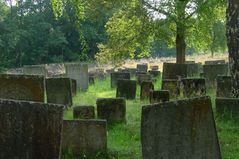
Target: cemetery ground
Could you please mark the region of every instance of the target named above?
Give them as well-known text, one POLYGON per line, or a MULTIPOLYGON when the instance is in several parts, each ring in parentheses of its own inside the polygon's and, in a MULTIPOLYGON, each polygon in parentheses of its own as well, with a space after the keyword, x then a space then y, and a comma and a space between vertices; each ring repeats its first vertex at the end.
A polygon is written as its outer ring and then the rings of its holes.
MULTIPOLYGON (((122 123, 123 124, 108 125, 108 129, 107 134, 108 134, 107 145, 108 149, 107 151, 107 155, 99 153, 96 158, 99 159, 142 159, 140 136, 141 113, 141 109, 143 105, 149 104, 149 100, 145 100, 143 101, 139 99, 140 93, 140 88, 141 87, 137 86, 137 96, 135 100, 127 100, 126 112, 127 122, 126 124, 122 123)), ((214 115, 216 119, 216 123, 219 139, 222 156, 223 159, 235 159, 239 158, 239 122, 233 121, 230 117, 221 119, 223 118, 216 117, 215 106, 215 90, 208 90, 206 94, 212 97, 212 102, 214 111, 214 115)), ((96 80, 94 85, 90 86, 87 92, 78 92, 77 96, 74 99, 74 106, 83 105, 96 105, 96 99, 104 97, 115 97, 116 93, 116 90, 110 88, 110 79, 109 77, 105 80, 96 80)), ((65 112, 64 117, 66 119, 73 119, 72 107, 65 112)), ((159 90, 161 85, 161 81, 159 79, 155 84, 155 90, 159 90)), ((68 154, 63 157, 69 159, 74 159, 76 158, 68 154)))

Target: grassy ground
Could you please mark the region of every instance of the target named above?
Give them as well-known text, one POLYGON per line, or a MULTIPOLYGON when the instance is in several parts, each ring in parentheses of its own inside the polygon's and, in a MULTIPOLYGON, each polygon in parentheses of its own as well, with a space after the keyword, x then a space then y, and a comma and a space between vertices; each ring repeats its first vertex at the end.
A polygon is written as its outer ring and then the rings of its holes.
MULTIPOLYGON (((142 159, 140 140, 140 131, 141 109, 142 105, 149 104, 149 101, 139 101, 139 95, 140 89, 138 85, 137 90, 137 100, 127 100, 127 124, 120 124, 108 127, 108 152, 109 156, 106 158, 113 159, 142 159)), ((239 125, 235 121, 216 118, 217 127, 223 159, 239 159, 239 125)), ((95 105, 97 98, 104 97, 115 97, 116 90, 110 88, 110 79, 108 78, 103 81, 95 81, 95 85, 89 87, 89 90, 86 92, 78 92, 78 95, 74 99, 74 105, 95 105)), ((64 119, 72 119, 72 109, 69 109, 65 114, 64 119)), ((213 108, 215 108, 214 104, 215 96, 214 90, 210 90, 209 94, 212 98, 213 108)), ((161 81, 159 79, 155 84, 155 90, 160 90, 161 81)))

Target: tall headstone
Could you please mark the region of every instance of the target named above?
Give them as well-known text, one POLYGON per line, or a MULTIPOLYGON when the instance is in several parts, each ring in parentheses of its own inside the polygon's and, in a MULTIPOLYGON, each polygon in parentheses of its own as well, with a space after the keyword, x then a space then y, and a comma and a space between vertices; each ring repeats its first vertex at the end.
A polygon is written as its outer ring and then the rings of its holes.
POLYGON ((161 85, 162 90, 168 90, 170 93, 170 97, 178 97, 180 94, 180 81, 171 79, 163 79, 162 82, 162 87, 161 85))
POLYGON ((121 79, 125 79, 130 80, 130 73, 115 72, 113 73, 111 73, 111 88, 115 88, 117 85, 117 81, 121 79))
POLYGON ((44 102, 45 96, 44 98, 45 86, 45 80, 43 76, 29 75, 12 75, 0 74, 0 98, 6 99, 23 100, 27 101, 44 102))
POLYGON ((217 76, 217 85, 216 96, 219 97, 225 97, 229 98, 232 97, 232 80, 231 76, 217 76))
POLYGON ((116 97, 123 97, 127 99, 135 99, 136 95, 136 88, 137 82, 134 80, 129 80, 121 79, 123 80, 118 80, 117 85, 116 97))
POLYGON ((60 151, 61 139, 63 116, 63 111, 64 107, 60 105, 47 104, 31 102, 8 100, 2 100, 1 98, 0 103, 0 123, 1 127, 0 132, 0 158, 3 159, 60 159, 60 151))
POLYGON ((137 64, 137 70, 143 72, 147 72, 148 70, 148 64, 137 64))
POLYGON ((170 92, 167 90, 162 90, 158 91, 150 91, 150 102, 151 104, 155 103, 159 103, 169 101, 170 97, 170 92))
POLYGON ((183 96, 186 97, 191 98, 189 97, 205 96, 206 94, 206 88, 205 79, 203 78, 183 78, 182 80, 181 78, 182 89, 183 89, 182 93, 183 91, 183 96))
POLYGON ((150 91, 154 90, 154 86, 152 82, 150 81, 144 81, 141 83, 140 98, 141 100, 146 99, 148 99, 150 95, 150 91))
POLYGON ((25 65, 23 68, 23 74, 26 75, 36 75, 47 76, 47 72, 46 65, 25 65))
POLYGON ((143 157, 145 159, 221 159, 220 148, 219 146, 217 133, 214 119, 210 97, 203 97, 199 98, 194 98, 186 100, 178 100, 180 101, 161 103, 142 107, 141 132, 141 138, 143 157))
POLYGON ((87 64, 75 63, 69 63, 65 64, 66 73, 66 77, 68 78, 75 79, 77 82, 77 88, 83 91, 86 91, 88 88, 89 75, 88 74, 88 66, 87 64))
POLYGON ((239 118, 239 99, 237 98, 216 98, 215 104, 216 106, 216 111, 218 116, 222 116, 231 117, 238 120, 239 118))
POLYGON ((68 106, 72 106, 72 94, 71 83, 71 79, 67 78, 48 78, 50 79, 46 79, 46 87, 47 101, 48 103, 61 104, 68 106))

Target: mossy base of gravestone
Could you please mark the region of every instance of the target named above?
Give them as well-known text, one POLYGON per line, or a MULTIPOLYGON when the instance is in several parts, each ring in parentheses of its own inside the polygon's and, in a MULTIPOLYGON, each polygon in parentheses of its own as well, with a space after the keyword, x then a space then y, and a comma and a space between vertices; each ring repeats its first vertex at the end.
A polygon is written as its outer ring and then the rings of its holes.
POLYGON ((115 88, 117 85, 117 81, 121 79, 125 79, 130 80, 130 73, 125 73, 117 72, 113 72, 115 73, 111 73, 111 88, 115 88))
POLYGON ((185 78, 181 79, 181 81, 183 96, 186 97, 191 98, 189 97, 205 96, 206 94, 206 90, 205 79, 203 78, 185 78))
POLYGON ((235 119, 237 122, 239 119, 239 106, 238 108, 239 103, 239 99, 235 98, 216 98, 215 102, 216 108, 216 112, 218 117, 227 118, 235 119))
POLYGON ((97 117, 100 119, 106 119, 108 123, 112 124, 115 123, 122 122, 126 122, 126 100, 123 98, 98 98, 96 103, 97 105, 97 117))
POLYGON ((169 101, 170 97, 170 92, 167 90, 162 90, 160 91, 150 91, 150 103, 152 104, 156 103, 160 103, 164 102, 169 101))
POLYGON ((95 117, 95 107, 93 106, 77 106, 73 107, 73 118, 76 119, 94 119, 95 117))
POLYGON ((232 80, 231 76, 217 76, 217 85, 216 96, 219 97, 225 97, 229 98, 232 97, 232 80))
POLYGON ((149 99, 150 93, 150 91, 154 90, 154 86, 152 82, 150 81, 144 81, 141 83, 140 98, 141 100, 148 99, 149 99))
POLYGON ((136 88, 137 82, 134 80, 118 80, 117 86, 116 97, 122 97, 128 99, 135 99, 136 95, 136 88))
POLYGON ((163 79, 162 82, 162 87, 161 85, 162 90, 168 90, 170 93, 170 97, 176 98, 179 97, 180 93, 180 82, 179 80, 163 79))

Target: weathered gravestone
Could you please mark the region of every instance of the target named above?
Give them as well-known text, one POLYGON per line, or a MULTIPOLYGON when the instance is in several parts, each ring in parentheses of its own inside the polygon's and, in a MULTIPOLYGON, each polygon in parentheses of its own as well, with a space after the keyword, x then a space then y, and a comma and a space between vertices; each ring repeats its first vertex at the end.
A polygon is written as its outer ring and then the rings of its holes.
POLYGON ((97 153, 101 152, 105 153, 107 150, 107 132, 106 121, 104 120, 64 120, 63 125, 62 144, 62 148, 63 154, 70 152, 74 155, 77 156, 84 158, 87 157, 93 157, 98 154, 97 153))
POLYGON ((88 71, 88 66, 87 64, 73 63, 68 63, 66 64, 65 65, 66 73, 66 77, 68 78, 75 79, 77 82, 77 88, 83 91, 86 91, 88 88, 88 82, 89 78, 88 71))
POLYGON ((77 81, 75 79, 71 79, 71 86, 72 92, 72 96, 76 96, 77 92, 77 81))
POLYGON ((106 119, 108 123, 121 122, 126 122, 126 102, 124 98, 101 98, 97 99, 97 115, 99 119, 106 119))
POLYGON ((50 78, 46 79, 46 87, 47 101, 48 103, 61 104, 68 106, 72 106, 72 94, 71 83, 71 79, 67 78, 50 78))
POLYGON ((23 67, 23 71, 24 75, 36 75, 47 76, 47 72, 46 65, 26 65, 23 67))
POLYGON ((150 103, 159 103, 169 101, 170 97, 170 92, 167 90, 163 90, 159 91, 150 91, 150 103))
POLYGON ((94 119, 95 117, 95 110, 94 106, 77 106, 73 107, 73 118, 76 119, 94 119))
POLYGON ((9 100, 0 100, 0 122, 1 127, 0 132, 0 158, 3 159, 60 159, 60 151, 61 139, 63 116, 63 111, 64 107, 60 105, 47 104, 41 103, 30 102, 9 100))
POLYGON ((216 111, 218 116, 223 116, 230 117, 235 119, 239 119, 239 99, 237 98, 216 98, 216 111))
POLYGON ((216 79, 218 75, 224 75, 224 76, 228 75, 229 69, 229 68, 228 64, 215 64, 213 65, 204 65, 203 68, 203 73, 205 74, 203 74, 206 80, 206 85, 208 88, 212 87, 216 87, 216 79))
POLYGON ((146 99, 148 99, 150 95, 150 91, 154 90, 154 86, 152 82, 150 81, 144 81, 141 83, 140 98, 141 100, 146 99))
POLYGON ((134 80, 127 80, 121 79, 123 80, 118 80, 117 85, 116 97, 123 97, 127 99, 135 99, 136 93, 136 88, 137 82, 134 80))
POLYGON ((232 80, 231 76, 217 76, 217 85, 216 96, 219 97, 228 97, 228 98, 232 97, 232 80))
POLYGON ((151 81, 152 80, 151 75, 147 74, 138 74, 137 77, 138 84, 142 85, 140 84, 144 81, 151 81))
POLYGON ((215 124, 210 97, 203 97, 199 98, 195 98, 186 100, 178 100, 180 101, 161 103, 142 107, 141 132, 141 138, 143 157, 145 159, 221 159, 220 149, 215 124))
POLYGON ((141 72, 147 72, 148 70, 148 64, 137 64, 137 70, 141 72))
POLYGON ((45 80, 43 76, 29 75, 12 75, 0 74, 0 98, 9 99, 20 100, 33 101, 40 102, 44 102, 45 81, 45 80))
POLYGON ((46 67, 47 73, 47 77, 54 78, 64 77, 65 73, 65 67, 63 63, 54 63, 50 64, 47 64, 46 67))
POLYGON ((111 88, 115 88, 117 85, 117 81, 121 79, 125 79, 130 80, 130 73, 125 73, 117 72, 113 72, 115 73, 111 73, 111 88))
POLYGON ((170 92, 170 96, 173 97, 178 97, 180 94, 180 81, 176 80, 168 79, 170 80, 166 79, 163 79, 162 82, 162 87, 161 85, 162 90, 168 90, 170 92))
POLYGON ((200 74, 203 70, 202 65, 198 63, 192 63, 190 64, 186 64, 187 66, 187 77, 200 77, 200 74))
POLYGON ((183 78, 182 80, 181 78, 182 89, 183 89, 182 93, 183 91, 183 96, 186 97, 191 98, 189 97, 205 96, 206 94, 206 90, 205 79, 203 78, 183 78))
POLYGON ((226 64, 225 60, 214 60, 212 61, 205 61, 205 65, 209 65, 220 64, 226 64))

